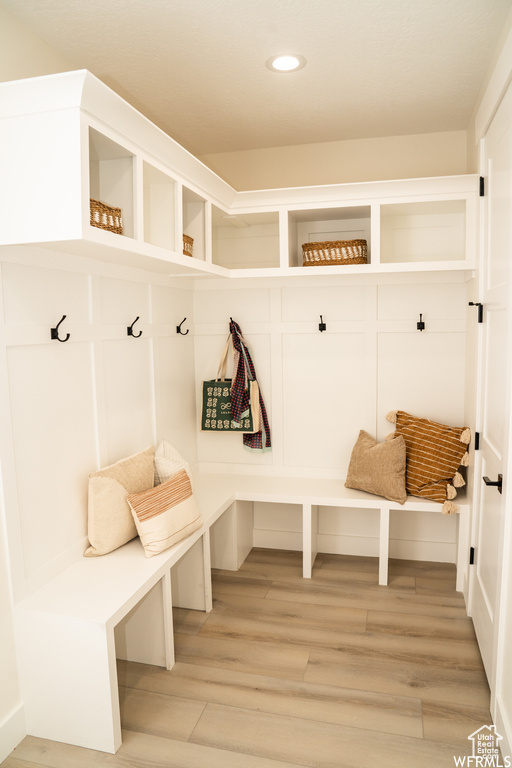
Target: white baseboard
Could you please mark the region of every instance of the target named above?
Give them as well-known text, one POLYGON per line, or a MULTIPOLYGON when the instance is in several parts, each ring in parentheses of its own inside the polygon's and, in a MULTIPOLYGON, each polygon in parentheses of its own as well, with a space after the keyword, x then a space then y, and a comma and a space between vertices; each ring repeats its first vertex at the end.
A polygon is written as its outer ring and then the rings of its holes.
POLYGON ((6 759, 26 735, 26 728, 24 712, 24 708, 21 703, 0 725, 0 763, 6 759))

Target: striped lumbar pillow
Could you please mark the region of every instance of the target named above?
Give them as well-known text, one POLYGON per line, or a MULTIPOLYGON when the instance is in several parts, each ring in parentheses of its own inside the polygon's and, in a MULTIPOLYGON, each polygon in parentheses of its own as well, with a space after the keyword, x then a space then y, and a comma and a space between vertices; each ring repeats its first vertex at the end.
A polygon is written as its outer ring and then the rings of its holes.
POLYGON ((162 484, 142 493, 127 495, 127 501, 132 511, 133 518, 146 555, 150 557, 163 551, 190 535, 202 525, 202 519, 194 498, 189 476, 183 468, 162 484))
POLYGON ((389 437, 400 435, 404 438, 406 446, 406 487, 409 495, 425 497, 443 504, 443 513, 449 514, 458 510, 451 500, 457 495, 456 488, 466 484, 462 476, 457 470, 461 466, 467 466, 468 460, 467 451, 471 436, 470 429, 463 427, 451 427, 422 418, 418 418, 402 411, 388 413, 387 420, 396 424, 396 432, 389 437))

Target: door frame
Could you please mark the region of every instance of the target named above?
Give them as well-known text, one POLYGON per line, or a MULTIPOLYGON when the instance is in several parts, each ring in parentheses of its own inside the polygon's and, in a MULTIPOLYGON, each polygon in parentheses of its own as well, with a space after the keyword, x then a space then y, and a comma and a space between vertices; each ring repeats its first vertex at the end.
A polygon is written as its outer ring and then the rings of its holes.
MULTIPOLYGON (((507 571, 512 575, 512 470, 512 410, 511 406, 512 386, 512 269, 511 265, 507 293, 508 312, 507 323, 507 348, 503 350, 504 372, 506 379, 506 399, 504 410, 506 429, 503 445, 503 485, 502 502, 504 510, 500 525, 499 562, 496 590, 496 603, 494 607, 492 666, 490 683, 491 695, 491 715, 498 731, 504 737, 503 754, 509 754, 512 746, 512 712, 506 715, 502 694, 503 671, 506 665, 512 663, 512 649, 507 646, 505 630, 508 622, 512 627, 512 584, 507 583, 507 571)), ((486 357, 485 308, 484 303, 484 325, 479 325, 475 337, 476 341, 475 368, 476 377, 475 428, 482 434, 484 414, 484 385, 486 357)), ((487 254, 488 210, 486 197, 482 197, 480 209, 479 255, 475 291, 478 295, 477 301, 484 302, 484 282, 486 278, 487 254)), ((480 506, 482 495, 482 453, 474 450, 474 473, 472 495, 471 546, 477 547, 480 519, 480 506)), ((489 123, 485 135, 479 140, 479 163, 480 173, 487 183, 486 150, 486 140, 494 119, 507 96, 512 102, 512 84, 503 94, 489 123)), ((472 616, 474 608, 475 583, 477 572, 475 567, 470 567, 468 589, 468 615, 472 616)), ((509 123, 512 128, 512 108, 509 104, 509 123)), ((508 182, 512 194, 512 170, 508 182)), ((469 322, 474 322, 474 316, 469 314, 469 322)))

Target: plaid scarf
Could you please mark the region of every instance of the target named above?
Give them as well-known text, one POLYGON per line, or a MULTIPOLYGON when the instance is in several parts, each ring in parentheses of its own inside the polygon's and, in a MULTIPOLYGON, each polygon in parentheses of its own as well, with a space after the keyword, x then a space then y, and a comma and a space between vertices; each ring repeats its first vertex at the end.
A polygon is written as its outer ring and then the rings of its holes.
MULTIPOLYGON (((248 379, 257 379, 251 356, 239 325, 232 318, 229 325, 232 338, 234 358, 233 377, 231 392, 232 419, 237 423, 250 411, 248 379)), ((243 445, 253 451, 263 452, 271 449, 270 428, 263 399, 260 392, 259 396, 260 422, 260 431, 253 434, 243 433, 243 445)))

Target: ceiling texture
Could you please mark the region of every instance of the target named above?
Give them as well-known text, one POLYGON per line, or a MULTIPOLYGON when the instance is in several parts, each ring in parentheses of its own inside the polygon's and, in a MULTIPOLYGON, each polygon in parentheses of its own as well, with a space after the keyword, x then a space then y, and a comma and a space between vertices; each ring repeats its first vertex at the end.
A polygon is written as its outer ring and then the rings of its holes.
POLYGON ((466 129, 480 89, 509 16, 512 0, 0 0, 0 4, 78 69, 87 68, 195 155, 310 143, 466 129), (307 65, 297 72, 273 73, 264 65, 269 57, 283 53, 299 53, 307 59, 307 65))

